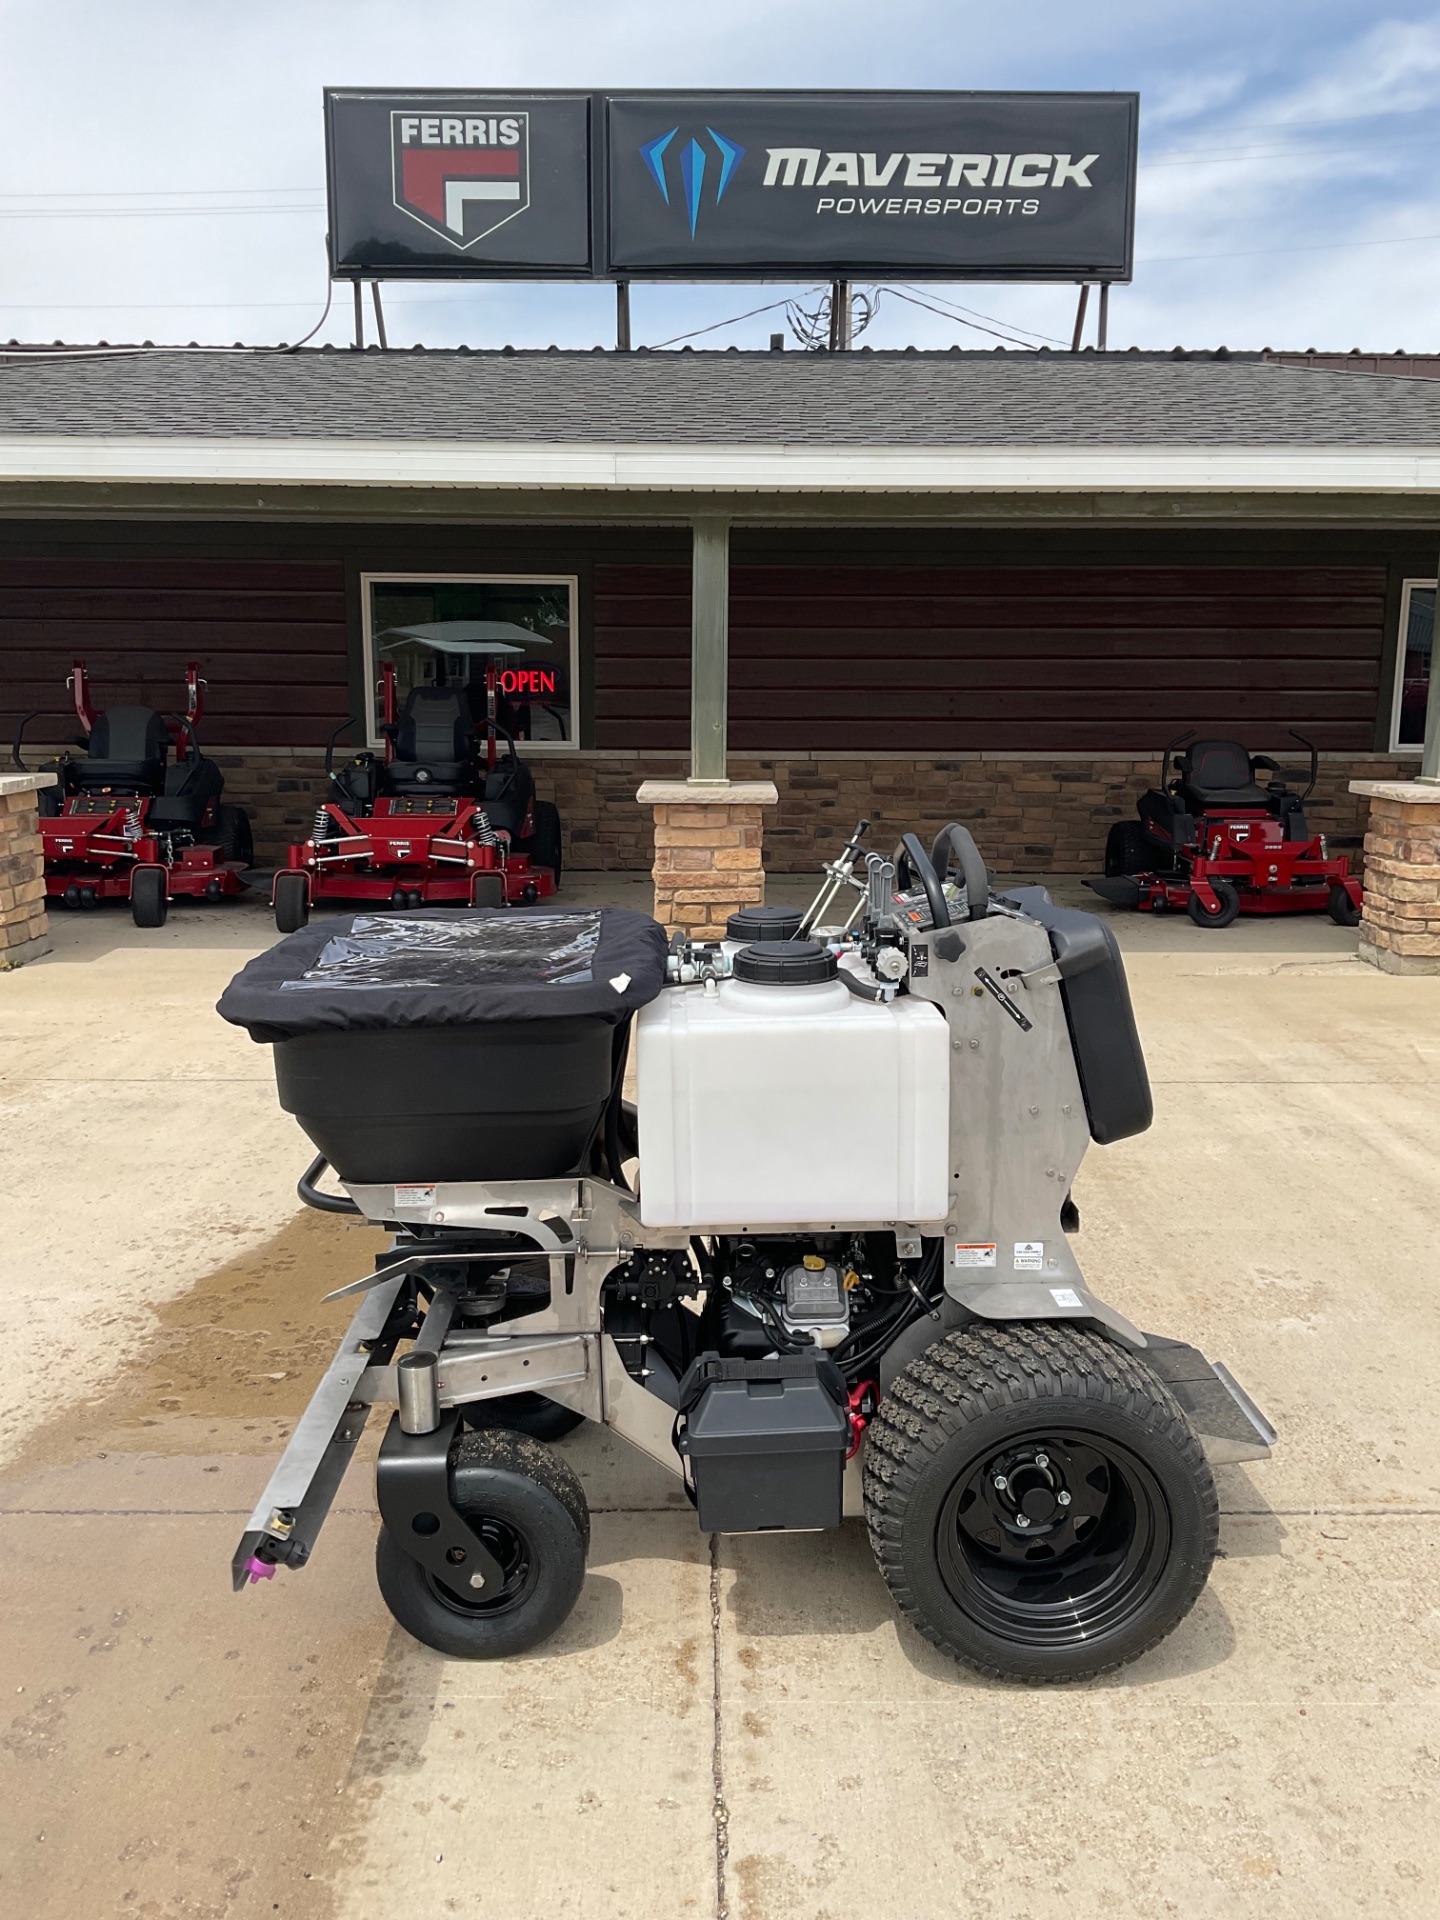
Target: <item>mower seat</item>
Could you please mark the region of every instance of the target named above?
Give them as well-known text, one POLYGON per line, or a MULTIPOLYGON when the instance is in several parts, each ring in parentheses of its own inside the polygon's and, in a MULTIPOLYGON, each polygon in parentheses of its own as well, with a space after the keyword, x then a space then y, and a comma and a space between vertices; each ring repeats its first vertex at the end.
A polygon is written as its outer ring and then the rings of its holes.
POLYGON ((444 687, 418 687, 411 690, 394 734, 395 757, 382 770, 383 791, 393 796, 458 795, 473 790, 475 779, 476 735, 461 690, 444 687))
POLYGON ((73 791, 84 793, 111 791, 135 795, 157 795, 163 788, 171 743, 169 729, 160 713, 138 706, 113 708, 97 716, 89 738, 87 759, 71 764, 67 783, 73 791))
POLYGON ((1223 740, 1199 740, 1175 760, 1179 777, 1175 791, 1190 813, 1197 814, 1232 808, 1273 809, 1273 797, 1255 782, 1252 758, 1240 743, 1223 740))

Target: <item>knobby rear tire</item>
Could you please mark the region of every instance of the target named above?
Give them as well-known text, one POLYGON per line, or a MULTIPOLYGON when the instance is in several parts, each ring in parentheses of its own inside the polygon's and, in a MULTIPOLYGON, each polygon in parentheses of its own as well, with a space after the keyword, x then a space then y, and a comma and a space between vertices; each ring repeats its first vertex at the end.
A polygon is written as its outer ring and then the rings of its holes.
MULTIPOLYGON (((1035 1684, 1083 1680, 1132 1662, 1165 1638, 1193 1607, 1208 1578, 1218 1541, 1218 1499, 1200 1443, 1170 1392, 1138 1356, 1074 1325, 1038 1322, 975 1325, 937 1340, 894 1381, 866 1435, 864 1482, 866 1519, 876 1560, 901 1612, 935 1646, 986 1676, 1035 1684), (1045 1595, 1032 1607, 988 1594, 986 1584, 1004 1564, 948 1521, 961 1512, 956 1495, 993 1466, 1021 1454, 1029 1445, 1090 1459, 1098 1452, 1115 1464, 1109 1501, 1133 1481, 1137 1512, 1153 1507, 1154 1564, 1131 1592, 1117 1581, 1097 1587, 1097 1630, 1064 1642, 1065 1611, 1045 1595)), ((1010 1580, 1027 1577, 1025 1535, 1009 1536, 1010 1580)), ((1066 1562, 1056 1560, 1054 1578, 1062 1577, 1066 1562)), ((1052 1570, 1040 1564, 1035 1586, 1052 1570)))

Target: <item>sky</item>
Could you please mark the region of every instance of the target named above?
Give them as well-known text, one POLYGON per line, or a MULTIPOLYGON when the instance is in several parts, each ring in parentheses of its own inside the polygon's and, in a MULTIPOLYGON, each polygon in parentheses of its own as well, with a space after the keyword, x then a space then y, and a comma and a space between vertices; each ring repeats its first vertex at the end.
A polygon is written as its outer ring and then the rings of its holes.
MULTIPOLYGON (((169 0, 0 0, 0 341, 294 342, 319 322, 327 296, 321 87, 884 87, 1123 90, 1141 94, 1136 275, 1111 298, 1109 345, 1440 351, 1440 6, 1368 0, 1035 0, 1003 8, 982 0, 531 0, 519 8, 486 0, 252 0, 238 8, 169 0)), ((384 296, 391 345, 613 345, 614 293, 607 286, 394 284, 384 296)), ((933 290, 971 319, 929 312, 882 290, 863 342, 878 347, 1069 343, 1075 288, 968 284, 933 290)), ((783 308, 716 325, 790 297, 813 309, 819 293, 803 286, 637 286, 632 297, 634 342, 655 345, 694 333, 696 346, 762 347, 786 322, 783 308)), ((352 339, 349 288, 340 288, 314 343, 352 339)))

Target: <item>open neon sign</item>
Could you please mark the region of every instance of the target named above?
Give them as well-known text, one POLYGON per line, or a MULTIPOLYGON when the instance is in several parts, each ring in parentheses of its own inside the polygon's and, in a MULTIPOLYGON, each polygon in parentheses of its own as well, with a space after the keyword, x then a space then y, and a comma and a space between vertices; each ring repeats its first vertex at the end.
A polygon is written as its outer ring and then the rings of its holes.
POLYGON ((508 696, 536 697, 553 696, 557 693, 557 677, 554 668, 541 666, 520 669, 510 668, 502 670, 498 677, 501 691, 508 696))

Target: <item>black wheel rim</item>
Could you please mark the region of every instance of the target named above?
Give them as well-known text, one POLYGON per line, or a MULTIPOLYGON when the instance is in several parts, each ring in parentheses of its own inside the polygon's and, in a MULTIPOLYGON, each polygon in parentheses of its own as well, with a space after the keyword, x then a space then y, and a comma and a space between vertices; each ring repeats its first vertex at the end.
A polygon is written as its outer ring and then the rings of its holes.
POLYGON ((1133 1452, 1104 1436, 1076 1430, 1050 1430, 1018 1438, 973 1458, 959 1471, 940 1509, 936 1540, 938 1568, 951 1598, 964 1613, 998 1638, 1030 1648, 1059 1650, 1094 1645, 1120 1633, 1145 1605, 1163 1574, 1173 1536, 1169 1509, 1156 1477, 1133 1452))
POLYGON ((501 1589, 483 1594, 456 1590, 426 1570, 425 1579, 433 1597, 449 1610, 468 1617, 492 1617, 517 1610, 530 1598, 538 1582, 539 1568, 525 1535, 510 1523, 490 1516, 467 1515, 468 1523, 504 1572, 501 1589))

